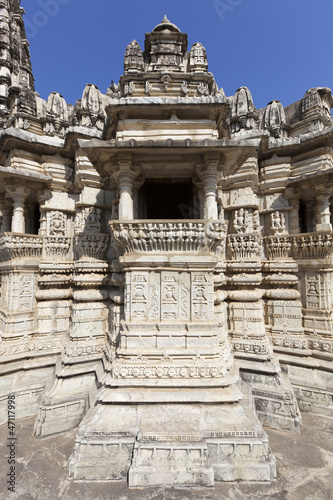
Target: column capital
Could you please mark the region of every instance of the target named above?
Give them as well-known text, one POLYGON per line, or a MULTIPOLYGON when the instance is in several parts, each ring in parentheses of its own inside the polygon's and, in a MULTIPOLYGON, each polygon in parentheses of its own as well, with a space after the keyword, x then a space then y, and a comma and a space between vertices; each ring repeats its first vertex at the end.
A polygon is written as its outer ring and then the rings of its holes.
POLYGON ((314 186, 314 192, 316 199, 318 199, 323 198, 321 199, 329 198, 332 194, 332 188, 326 184, 320 184, 314 186))
POLYGON ((5 187, 6 190, 13 200, 17 199, 21 199, 24 201, 30 193, 31 189, 26 187, 25 185, 19 184, 6 184, 5 187))
POLYGON ((215 151, 211 151, 213 152, 206 152, 204 155, 204 159, 206 168, 210 167, 211 166, 216 166, 216 169, 219 163, 221 158, 221 154, 215 151))
POLYGON ((117 159, 118 157, 118 163, 120 170, 128 169, 131 170, 132 166, 132 154, 128 153, 119 153, 117 159))

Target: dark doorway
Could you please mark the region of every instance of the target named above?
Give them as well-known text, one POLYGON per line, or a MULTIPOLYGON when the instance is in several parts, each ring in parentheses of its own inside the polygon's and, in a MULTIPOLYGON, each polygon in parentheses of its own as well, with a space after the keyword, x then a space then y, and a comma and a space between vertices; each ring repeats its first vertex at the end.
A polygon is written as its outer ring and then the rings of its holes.
POLYGON ((139 218, 150 219, 189 219, 193 218, 193 193, 192 184, 185 182, 180 183, 164 182, 149 182, 145 183, 140 192, 139 205, 139 218))

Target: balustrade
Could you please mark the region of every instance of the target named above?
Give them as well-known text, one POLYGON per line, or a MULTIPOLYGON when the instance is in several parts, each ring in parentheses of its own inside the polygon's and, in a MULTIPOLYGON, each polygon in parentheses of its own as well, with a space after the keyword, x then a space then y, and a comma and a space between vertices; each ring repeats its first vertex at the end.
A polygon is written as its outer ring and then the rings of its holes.
POLYGON ((196 253, 203 249, 219 254, 223 252, 225 244, 225 237, 226 228, 225 223, 221 221, 212 221, 208 222, 200 221, 135 221, 131 222, 121 221, 112 221, 110 225, 115 240, 125 253, 167 252, 185 252, 196 253))
POLYGON ((4 261, 14 259, 40 259, 42 254, 43 242, 43 238, 39 236, 35 235, 29 235, 10 233, 4 233, 0 238, 0 261, 4 261))

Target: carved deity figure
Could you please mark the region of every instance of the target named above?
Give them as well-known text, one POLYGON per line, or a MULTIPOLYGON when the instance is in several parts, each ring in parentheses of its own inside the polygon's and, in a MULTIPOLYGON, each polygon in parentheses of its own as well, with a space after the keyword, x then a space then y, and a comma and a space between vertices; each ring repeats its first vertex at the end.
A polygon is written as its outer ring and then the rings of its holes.
POLYGON ((286 231, 285 219, 284 215, 277 211, 271 214, 271 229, 274 235, 279 234, 284 234, 286 231))
POLYGON ((66 232, 66 217, 64 213, 62 212, 57 211, 51 213, 50 217, 49 232, 51 236, 64 236, 66 232))
POLYGON ((250 215, 248 211, 241 208, 240 210, 235 212, 234 222, 234 226, 238 234, 250 232, 251 226, 250 219, 250 215))
POLYGON ((97 208, 93 207, 84 207, 81 211, 77 213, 74 225, 76 234, 82 233, 97 234, 101 233, 101 210, 97 208))

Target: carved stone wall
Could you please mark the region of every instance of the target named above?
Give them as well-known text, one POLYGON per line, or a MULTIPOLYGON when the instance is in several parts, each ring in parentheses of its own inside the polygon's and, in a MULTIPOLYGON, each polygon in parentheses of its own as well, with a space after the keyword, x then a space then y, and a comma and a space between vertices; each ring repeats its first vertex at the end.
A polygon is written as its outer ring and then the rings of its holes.
POLYGON ((73 107, 56 91, 45 100, 35 95, 28 48, 19 1, 0 1, 3 15, 0 102, 0 357, 1 364, 0 421, 5 421, 7 395, 16 393, 19 418, 36 414, 35 435, 45 437, 79 427, 69 473, 77 480, 128 480, 131 487, 159 486, 212 487, 215 481, 270 481, 276 477, 276 466, 262 424, 285 430, 301 430, 301 410, 332 418, 333 304, 333 266, 332 195, 333 167, 331 91, 323 87, 310 89, 301 100, 285 108, 280 101, 274 101, 257 111, 250 90, 243 86, 228 98, 208 70, 208 54, 200 42, 189 48, 187 35, 165 17, 146 37, 144 51, 135 40, 126 49, 123 76, 103 94, 94 84, 87 84, 73 107), (164 211, 170 219, 157 219, 162 203, 151 188, 150 219, 135 219, 148 213, 147 185, 167 190, 164 211), (179 208, 186 219, 171 218, 179 208))

